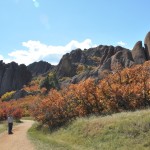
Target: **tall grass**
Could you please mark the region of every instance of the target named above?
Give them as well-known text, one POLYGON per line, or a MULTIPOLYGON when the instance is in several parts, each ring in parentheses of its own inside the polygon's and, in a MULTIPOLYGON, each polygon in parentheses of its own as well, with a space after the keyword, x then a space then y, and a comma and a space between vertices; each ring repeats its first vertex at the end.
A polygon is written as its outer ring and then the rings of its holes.
POLYGON ((132 112, 125 112, 103 117, 96 117, 92 116, 88 118, 80 118, 74 121, 67 126, 65 126, 56 131, 51 132, 46 128, 38 128, 38 126, 36 123, 29 131, 29 135, 37 147, 37 149, 48 150, 150 150, 150 109, 140 111, 132 112))

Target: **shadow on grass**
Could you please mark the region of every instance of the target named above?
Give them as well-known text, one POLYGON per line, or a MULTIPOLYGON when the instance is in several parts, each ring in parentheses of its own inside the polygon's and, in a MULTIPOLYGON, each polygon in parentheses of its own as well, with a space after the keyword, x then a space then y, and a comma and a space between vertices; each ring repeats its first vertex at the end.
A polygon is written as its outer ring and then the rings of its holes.
POLYGON ((34 126, 35 130, 40 131, 44 134, 53 134, 51 133, 56 132, 61 128, 65 128, 64 129, 69 127, 67 126, 70 126, 74 120, 77 120, 75 119, 73 120, 72 120, 62 124, 57 125, 59 126, 52 127, 47 125, 43 125, 39 123, 34 124, 34 126))
POLYGON ((20 124, 18 123, 23 123, 23 121, 21 120, 15 120, 15 123, 20 124))

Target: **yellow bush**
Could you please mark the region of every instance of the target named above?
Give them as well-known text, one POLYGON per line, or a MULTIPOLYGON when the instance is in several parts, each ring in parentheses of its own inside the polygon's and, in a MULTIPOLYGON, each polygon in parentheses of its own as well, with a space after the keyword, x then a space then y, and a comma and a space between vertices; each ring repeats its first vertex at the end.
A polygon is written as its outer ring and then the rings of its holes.
POLYGON ((10 92, 6 92, 3 96, 2 94, 1 100, 4 101, 9 101, 13 96, 15 92, 16 91, 12 91, 10 92))

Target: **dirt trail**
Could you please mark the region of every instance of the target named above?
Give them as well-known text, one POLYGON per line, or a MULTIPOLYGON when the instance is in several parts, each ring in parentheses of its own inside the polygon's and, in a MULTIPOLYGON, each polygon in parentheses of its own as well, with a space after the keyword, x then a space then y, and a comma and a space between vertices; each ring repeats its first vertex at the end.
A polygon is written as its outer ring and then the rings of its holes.
POLYGON ((27 133, 28 129, 32 126, 33 122, 34 121, 28 120, 23 120, 23 124, 22 122, 21 124, 16 126, 15 128, 14 126, 13 133, 15 134, 12 134, 8 135, 7 132, 0 134, 0 150, 35 150, 34 146, 31 144, 27 137, 27 133))

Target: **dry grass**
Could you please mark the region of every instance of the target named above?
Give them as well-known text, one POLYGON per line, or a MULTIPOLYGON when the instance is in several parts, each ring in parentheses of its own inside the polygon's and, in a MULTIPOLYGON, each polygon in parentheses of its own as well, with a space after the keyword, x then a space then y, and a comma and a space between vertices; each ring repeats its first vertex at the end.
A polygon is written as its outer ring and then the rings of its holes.
POLYGON ((0 133, 1 133, 6 130, 7 130, 7 125, 6 121, 0 121, 0 133))
POLYGON ((58 130, 51 133, 44 128, 45 132, 37 131, 34 126, 29 132, 29 134, 32 138, 39 149, 46 150, 99 150, 97 149, 106 150, 117 150, 115 149, 124 150, 149 150, 150 148, 150 109, 146 109, 148 110, 144 110, 133 112, 126 112, 115 114, 109 116, 101 117, 80 118, 76 120, 69 125, 61 128, 58 130))

